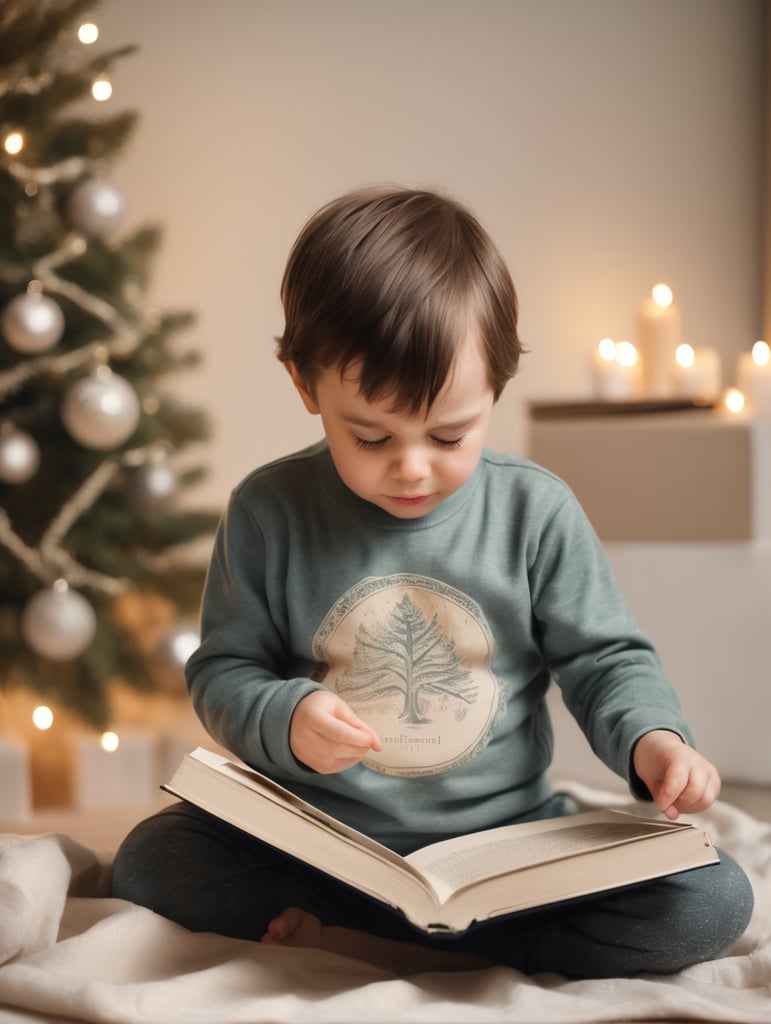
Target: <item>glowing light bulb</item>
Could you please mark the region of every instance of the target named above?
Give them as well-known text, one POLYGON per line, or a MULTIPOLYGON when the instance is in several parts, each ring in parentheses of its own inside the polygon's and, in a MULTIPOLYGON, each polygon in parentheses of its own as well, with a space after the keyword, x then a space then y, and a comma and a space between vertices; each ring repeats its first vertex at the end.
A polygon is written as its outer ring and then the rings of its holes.
POLYGON ((22 133, 18 131, 12 131, 5 137, 3 145, 6 152, 10 155, 16 155, 21 152, 24 146, 24 137, 22 133))
POLYGON ((84 23, 79 28, 77 34, 79 41, 85 45, 90 45, 97 41, 99 34, 98 27, 93 23, 84 23))
POLYGON ((671 306, 673 299, 673 294, 670 287, 663 283, 657 283, 652 290, 652 296, 657 305, 663 308, 671 306))
POLYGON ((113 752, 117 750, 119 746, 119 737, 114 731, 105 731, 100 738, 100 746, 107 752, 113 752))
POLYGON ((754 343, 751 352, 753 362, 758 366, 768 366, 771 361, 771 349, 765 341, 759 340, 754 343))
POLYGON ((638 353, 634 345, 627 341, 619 341, 615 347, 615 357, 617 362, 624 367, 631 367, 635 366, 638 360, 638 353))
POLYGON ((101 76, 93 82, 91 90, 93 98, 100 102, 108 101, 112 95, 112 86, 110 81, 106 76, 101 76))
POLYGON ((735 414, 739 413, 744 409, 745 403, 745 398, 742 392, 735 388, 731 388, 726 391, 723 399, 723 403, 726 409, 731 413, 735 414))
POLYGON ((50 708, 44 705, 40 705, 33 710, 32 715, 32 720, 35 727, 43 732, 48 729, 53 725, 54 715, 50 708))
POLYGON ((684 343, 678 346, 675 353, 675 357, 676 361, 680 367, 687 368, 693 366, 695 361, 695 352, 692 346, 684 343))
POLYGON ((607 362, 611 362, 615 360, 616 356, 616 346, 614 341, 610 338, 604 338, 599 343, 598 348, 598 352, 601 359, 607 362))
POLYGON ((171 645, 173 656, 180 665, 184 666, 187 661, 200 644, 200 637, 196 631, 191 630, 183 630, 173 637, 171 645))

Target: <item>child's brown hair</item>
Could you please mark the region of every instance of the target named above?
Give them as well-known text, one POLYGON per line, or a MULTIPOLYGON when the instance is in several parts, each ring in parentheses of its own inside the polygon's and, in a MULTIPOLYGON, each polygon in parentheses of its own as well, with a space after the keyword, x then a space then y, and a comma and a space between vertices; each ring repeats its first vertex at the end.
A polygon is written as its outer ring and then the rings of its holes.
POLYGON ((518 303, 510 274, 492 240, 473 215, 458 202, 429 191, 392 187, 376 187, 347 193, 322 208, 305 225, 290 254, 281 287, 286 329, 278 342, 278 359, 293 362, 311 389, 319 369, 336 365, 341 373, 355 364, 361 392, 368 401, 392 398, 394 409, 416 413, 431 406, 450 374, 458 348, 472 331, 477 332, 488 362, 490 382, 497 400, 508 380, 516 373, 522 348, 517 332, 518 303))

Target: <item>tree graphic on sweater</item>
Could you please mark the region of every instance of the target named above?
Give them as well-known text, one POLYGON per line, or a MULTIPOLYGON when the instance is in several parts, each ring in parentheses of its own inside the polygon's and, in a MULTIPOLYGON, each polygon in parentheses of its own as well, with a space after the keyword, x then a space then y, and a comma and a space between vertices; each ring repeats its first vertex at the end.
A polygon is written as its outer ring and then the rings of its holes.
POLYGON ((341 677, 336 687, 340 696, 352 703, 370 702, 399 694, 404 701, 398 718, 408 724, 421 725, 431 721, 425 715, 428 695, 453 699, 468 705, 473 704, 478 690, 470 670, 464 666, 456 650, 455 642, 442 631, 436 613, 430 620, 406 593, 391 612, 385 622, 371 629, 362 624, 357 632, 350 666, 341 677))

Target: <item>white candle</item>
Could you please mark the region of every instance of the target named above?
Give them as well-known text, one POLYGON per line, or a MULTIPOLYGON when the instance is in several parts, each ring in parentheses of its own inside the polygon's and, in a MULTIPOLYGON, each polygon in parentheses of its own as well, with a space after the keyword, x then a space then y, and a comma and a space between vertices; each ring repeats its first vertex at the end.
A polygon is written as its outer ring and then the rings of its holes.
POLYGON ((627 401, 639 397, 641 381, 640 365, 637 351, 631 343, 623 341, 616 344, 612 339, 605 338, 599 344, 594 356, 594 385, 596 397, 606 401, 627 401))
POLYGON ((22 820, 30 814, 32 804, 30 759, 28 752, 8 737, 0 737, 0 778, 2 782, 0 789, 0 817, 9 820, 22 820))
POLYGON ((737 369, 737 387, 744 394, 749 411, 756 416, 763 418, 771 417, 771 350, 765 341, 759 341, 754 344, 751 352, 742 354, 739 359, 737 369))
POLYGON ((672 291, 667 285, 657 284, 650 295, 641 305, 638 316, 638 336, 637 341, 642 364, 644 392, 647 396, 653 398, 670 398, 674 392, 674 359, 676 350, 682 342, 682 325, 680 311, 673 301, 672 291))
POLYGON ((714 401, 721 392, 721 364, 719 352, 713 348, 694 348, 687 344, 682 344, 676 349, 674 371, 674 389, 677 396, 714 401))
POLYGON ((78 737, 76 742, 75 805, 81 809, 92 809, 123 804, 141 804, 151 802, 157 794, 159 782, 157 775, 157 738, 152 734, 122 729, 119 734, 106 733, 99 736, 88 734, 78 737))

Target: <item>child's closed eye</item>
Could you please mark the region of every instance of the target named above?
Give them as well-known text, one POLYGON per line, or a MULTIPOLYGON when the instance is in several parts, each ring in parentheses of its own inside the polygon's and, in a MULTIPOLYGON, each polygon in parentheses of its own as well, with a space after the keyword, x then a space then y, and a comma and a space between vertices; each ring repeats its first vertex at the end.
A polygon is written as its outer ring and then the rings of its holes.
MULTIPOLYGON (((391 440, 390 436, 372 440, 354 436, 354 442, 356 447, 367 450, 376 450, 382 448, 391 440)), ((465 439, 465 434, 458 438, 446 439, 433 436, 430 439, 433 443, 443 448, 450 449, 454 449, 460 447, 465 439)))
POLYGON ((460 447, 465 439, 465 435, 462 435, 461 437, 449 440, 436 437, 432 437, 433 441, 442 447, 451 449, 460 447))
POLYGON ((359 448, 370 450, 382 448, 390 439, 388 436, 377 440, 369 440, 354 436, 354 444, 359 448))

